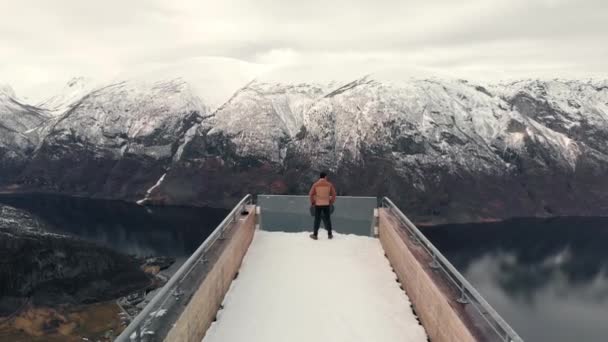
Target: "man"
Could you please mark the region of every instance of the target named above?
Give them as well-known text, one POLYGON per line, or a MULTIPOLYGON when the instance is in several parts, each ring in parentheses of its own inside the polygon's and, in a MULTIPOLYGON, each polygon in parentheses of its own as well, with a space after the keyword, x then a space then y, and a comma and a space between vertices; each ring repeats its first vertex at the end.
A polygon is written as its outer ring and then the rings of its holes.
POLYGON ((318 232, 322 218, 325 227, 328 232, 328 238, 331 239, 333 238, 331 221, 330 217, 331 211, 331 207, 334 203, 336 199, 336 192, 333 184, 327 180, 327 176, 325 172, 320 172, 320 179, 314 183, 310 190, 309 194, 311 206, 314 206, 314 232, 310 236, 313 240, 318 240, 318 232))

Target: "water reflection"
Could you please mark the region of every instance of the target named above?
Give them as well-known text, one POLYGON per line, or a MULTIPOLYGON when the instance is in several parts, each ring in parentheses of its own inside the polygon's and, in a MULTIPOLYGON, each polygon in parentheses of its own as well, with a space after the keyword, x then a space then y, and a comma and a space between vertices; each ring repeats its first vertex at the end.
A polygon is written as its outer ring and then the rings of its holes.
POLYGON ((176 207, 142 207, 135 204, 118 201, 95 200, 52 195, 38 195, 0 195, 0 206, 10 206, 27 213, 31 219, 19 221, 20 225, 35 224, 37 228, 52 232, 80 237, 125 253, 142 256, 157 255, 179 257, 189 255, 195 250, 225 216, 228 211, 223 209, 176 207))
POLYGON ((555 218, 551 219, 521 219, 498 223, 442 226, 422 229, 428 237, 479 290, 482 294, 527 341, 605 341, 608 334, 608 254, 608 218, 555 218))

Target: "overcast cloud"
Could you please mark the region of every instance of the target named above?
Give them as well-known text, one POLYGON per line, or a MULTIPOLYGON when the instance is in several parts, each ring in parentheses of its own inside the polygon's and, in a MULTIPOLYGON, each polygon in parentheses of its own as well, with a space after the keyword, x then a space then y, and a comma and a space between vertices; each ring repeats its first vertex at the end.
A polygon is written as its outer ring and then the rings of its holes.
POLYGON ((307 66, 308 70, 330 70, 359 75, 380 70, 405 70, 404 74, 419 70, 465 78, 574 77, 608 77, 608 2, 604 0, 356 0, 323 1, 259 0, 186 1, 154 0, 114 0, 94 1, 72 0, 21 0, 0 2, 0 83, 10 83, 19 94, 36 97, 51 85, 65 82, 73 76, 82 75, 100 79, 139 70, 183 63, 194 60, 207 60, 203 65, 211 68, 213 64, 207 61, 221 61, 222 72, 233 72, 232 66, 247 70, 247 78, 258 73, 307 66))

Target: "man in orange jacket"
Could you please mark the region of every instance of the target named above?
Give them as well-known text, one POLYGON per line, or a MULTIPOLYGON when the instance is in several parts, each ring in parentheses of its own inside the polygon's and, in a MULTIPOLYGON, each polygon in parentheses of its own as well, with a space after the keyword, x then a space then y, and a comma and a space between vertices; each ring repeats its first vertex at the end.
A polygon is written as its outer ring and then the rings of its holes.
POLYGON ((315 219, 314 220, 314 232, 309 236, 313 239, 317 241, 321 218, 328 233, 328 238, 333 239, 331 219, 330 217, 331 213, 331 207, 334 203, 336 199, 336 192, 334 186, 326 179, 328 175, 324 172, 320 172, 320 179, 314 183, 310 190, 309 195, 311 204, 314 208, 315 219))

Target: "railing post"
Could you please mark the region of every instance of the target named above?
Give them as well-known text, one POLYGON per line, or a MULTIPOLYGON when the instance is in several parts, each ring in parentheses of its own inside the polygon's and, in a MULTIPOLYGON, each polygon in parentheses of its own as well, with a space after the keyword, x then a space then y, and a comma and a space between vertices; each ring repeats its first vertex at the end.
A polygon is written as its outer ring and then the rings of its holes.
POLYGON ((407 227, 408 231, 408 235, 413 244, 417 246, 421 245, 421 243, 419 239, 414 232, 412 232, 410 227, 407 227))
POLYGON ((172 294, 176 301, 176 302, 180 300, 183 294, 183 292, 180 288, 178 284, 173 291, 172 294))
POLYGON ((458 303, 465 304, 469 304, 469 301, 466 295, 465 290, 466 290, 464 285, 462 283, 460 286, 460 296, 457 300, 458 303))
POLYGON ((370 232, 370 236, 374 237, 378 235, 378 230, 377 230, 379 223, 379 208, 375 208, 373 212, 372 225, 371 223, 370 232))
POLYGON ((256 222, 256 228, 262 230, 263 230, 262 219, 261 211, 261 207, 260 206, 256 204, 255 209, 254 207, 255 212, 256 222))
POLYGON ((432 269, 436 269, 435 270, 440 268, 440 265, 435 254, 433 252, 433 258, 432 262, 429 263, 429 267, 432 269))

